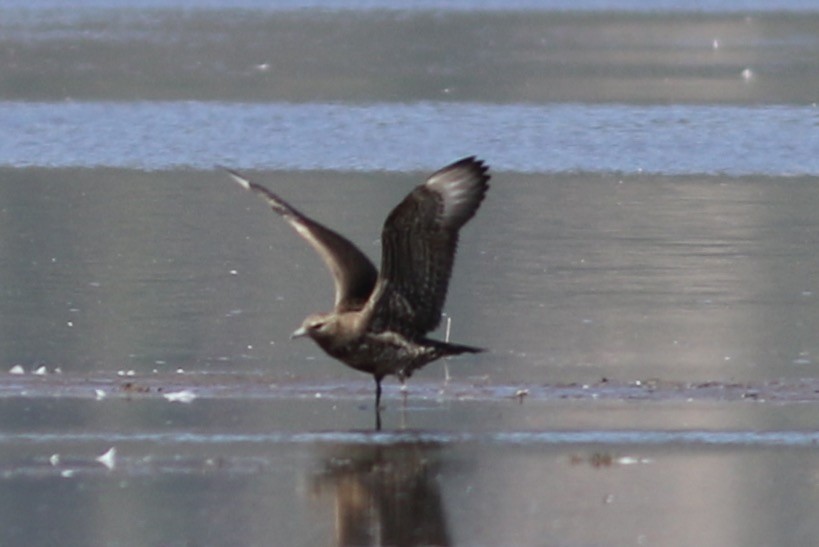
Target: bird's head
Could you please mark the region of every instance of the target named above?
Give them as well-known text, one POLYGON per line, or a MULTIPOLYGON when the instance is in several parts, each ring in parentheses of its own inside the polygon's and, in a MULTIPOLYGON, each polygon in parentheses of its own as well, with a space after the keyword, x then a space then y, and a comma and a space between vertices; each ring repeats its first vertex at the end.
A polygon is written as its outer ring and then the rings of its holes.
POLYGON ((314 314, 307 317, 299 328, 291 334, 291 339, 308 336, 317 341, 328 338, 333 336, 336 330, 336 322, 333 314, 314 314))

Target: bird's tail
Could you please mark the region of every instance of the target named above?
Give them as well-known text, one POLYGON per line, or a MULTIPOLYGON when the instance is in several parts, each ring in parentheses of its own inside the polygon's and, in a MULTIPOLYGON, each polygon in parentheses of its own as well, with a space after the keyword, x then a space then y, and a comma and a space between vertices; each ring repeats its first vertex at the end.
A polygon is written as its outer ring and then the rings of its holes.
POLYGON ((426 340, 425 343, 435 346, 440 353, 441 356, 446 356, 457 355, 465 353, 479 353, 487 351, 486 349, 476 347, 433 340, 426 340))

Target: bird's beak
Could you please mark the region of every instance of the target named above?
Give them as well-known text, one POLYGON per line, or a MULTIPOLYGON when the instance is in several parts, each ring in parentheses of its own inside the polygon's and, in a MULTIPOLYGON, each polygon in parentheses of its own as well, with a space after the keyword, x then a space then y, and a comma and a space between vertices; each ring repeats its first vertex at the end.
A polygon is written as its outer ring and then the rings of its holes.
POLYGON ((291 340, 294 339, 306 336, 308 332, 307 329, 302 326, 303 327, 300 327, 291 334, 290 337, 291 340))

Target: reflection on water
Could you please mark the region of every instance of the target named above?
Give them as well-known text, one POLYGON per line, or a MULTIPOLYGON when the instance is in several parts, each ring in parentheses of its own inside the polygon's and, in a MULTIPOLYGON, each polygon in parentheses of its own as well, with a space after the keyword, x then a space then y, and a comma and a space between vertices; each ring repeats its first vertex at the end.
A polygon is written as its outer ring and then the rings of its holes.
POLYGON ((662 546, 809 545, 819 531, 815 513, 819 497, 814 404, 742 402, 587 400, 568 402, 560 400, 472 400, 411 411, 423 429, 377 432, 336 426, 369 418, 369 411, 355 411, 355 401, 305 398, 256 399, 236 393, 229 398, 203 397, 188 405, 167 402, 162 396, 91 398, 4 397, 0 402, 4 424, 0 442, 0 522, 0 545, 229 545, 310 544, 369 545, 634 545, 642 541, 662 546), (112 447, 118 450, 114 466, 108 469, 97 459, 112 447))
POLYGON ((0 512, 0 541, 5 545, 242 545, 297 544, 376 545, 629 545, 645 543, 672 547, 743 545, 811 545, 818 532, 814 511, 819 498, 816 451, 807 446, 699 446, 671 441, 649 446, 620 437, 625 444, 596 444, 592 430, 584 441, 535 444, 502 441, 491 446, 480 442, 421 444, 414 440, 392 442, 366 437, 350 444, 324 443, 302 445, 261 440, 222 444, 202 436, 199 445, 167 438, 164 442, 118 441, 117 467, 109 470, 94 460, 108 445, 72 441, 32 445, 3 443, 0 453, 0 503, 9 510, 0 512))
POLYGON ((322 451, 322 469, 312 477, 313 492, 319 499, 332 501, 335 508, 335 543, 340 546, 349 545, 451 545, 441 489, 439 463, 436 456, 442 448, 434 444, 410 442, 384 445, 353 444, 349 445, 339 444, 322 451))

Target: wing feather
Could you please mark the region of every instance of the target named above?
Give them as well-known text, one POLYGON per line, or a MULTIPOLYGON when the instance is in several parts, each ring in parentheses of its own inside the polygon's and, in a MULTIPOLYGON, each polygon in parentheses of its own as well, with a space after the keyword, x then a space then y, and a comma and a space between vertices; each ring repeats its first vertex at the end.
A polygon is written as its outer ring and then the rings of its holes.
POLYGON ((473 157, 467 157, 432 174, 425 183, 415 188, 390 214, 385 222, 382 233, 382 257, 381 272, 371 305, 370 329, 376 332, 392 330, 415 339, 436 328, 440 321, 457 248, 459 230, 476 212, 485 196, 489 182, 488 166, 473 157))
POLYGON ((283 217, 296 231, 304 239, 315 249, 330 271, 334 279, 335 287, 335 311, 340 312, 361 309, 370 297, 377 282, 377 271, 371 261, 349 240, 332 230, 307 217, 277 195, 266 188, 247 179, 235 171, 226 169, 228 173, 239 185, 260 195, 274 211, 283 217))

